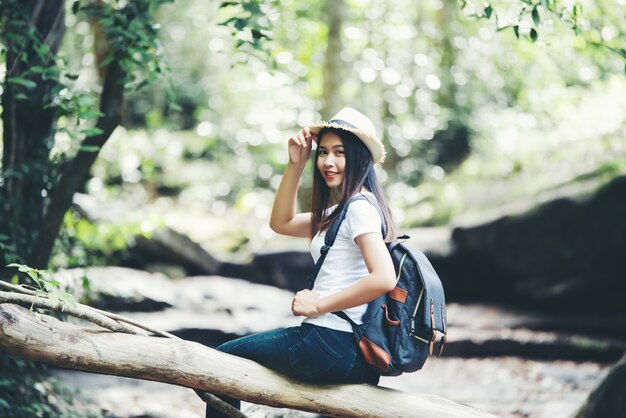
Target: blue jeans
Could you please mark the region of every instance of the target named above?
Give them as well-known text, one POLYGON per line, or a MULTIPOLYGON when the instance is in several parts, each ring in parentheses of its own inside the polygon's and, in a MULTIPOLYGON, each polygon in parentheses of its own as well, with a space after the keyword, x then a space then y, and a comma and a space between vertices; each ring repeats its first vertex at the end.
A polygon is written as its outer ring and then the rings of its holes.
MULTIPOLYGON (((329 328, 304 323, 300 326, 280 329, 255 334, 233 340, 219 346, 217 350, 237 356, 249 359, 287 375, 309 383, 324 384, 366 383, 377 385, 380 376, 372 367, 367 364, 358 349, 352 333, 334 330, 329 328)), ((206 418, 221 418, 223 415, 207 407, 206 418)), ((238 408, 241 403, 235 399, 223 397, 225 401, 238 408)))

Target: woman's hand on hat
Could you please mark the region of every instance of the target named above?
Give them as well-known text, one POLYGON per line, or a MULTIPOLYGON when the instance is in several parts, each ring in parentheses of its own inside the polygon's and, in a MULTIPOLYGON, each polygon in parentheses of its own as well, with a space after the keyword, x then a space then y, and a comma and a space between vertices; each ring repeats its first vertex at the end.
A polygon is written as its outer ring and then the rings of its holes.
POLYGON ((307 289, 297 292, 292 302, 292 313, 296 316, 303 316, 307 317, 312 318, 319 316, 320 314, 317 307, 320 296, 316 293, 310 290, 307 289))
POLYGON ((309 159, 312 147, 312 143, 316 136, 315 134, 311 133, 308 127, 305 127, 298 133, 290 138, 288 142, 289 158, 290 163, 298 165, 304 165, 309 159))

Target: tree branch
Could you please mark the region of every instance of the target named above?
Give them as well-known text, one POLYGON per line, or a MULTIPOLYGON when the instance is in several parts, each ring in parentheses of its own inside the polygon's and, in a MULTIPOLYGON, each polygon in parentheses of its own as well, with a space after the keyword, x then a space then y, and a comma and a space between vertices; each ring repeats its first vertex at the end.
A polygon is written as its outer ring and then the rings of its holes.
MULTIPOLYGON (((138 335, 148 335, 143 330, 151 332, 157 335, 182 341, 182 339, 172 334, 143 325, 122 316, 114 314, 84 305, 78 303, 75 308, 66 306, 60 302, 55 304, 49 300, 45 298, 38 297, 35 291, 28 289, 23 286, 19 286, 0 281, 0 287, 8 288, 15 292, 4 292, 0 291, 0 303, 14 303, 39 308, 60 310, 68 314, 87 320, 110 330, 115 331, 121 328, 123 332, 138 335), (135 329, 127 327, 123 324, 118 324, 114 321, 119 321, 128 323, 140 329, 135 329), (110 322, 109 318, 115 320, 110 322)), ((196 394, 208 405, 212 408, 226 414, 232 418, 245 418, 245 415, 238 410, 214 395, 199 390, 195 390, 196 394)))
MULTIPOLYGON (((77 303, 77 306, 86 310, 89 310, 114 320, 125 323, 152 333, 159 336, 175 339, 181 339, 178 337, 165 331, 150 327, 123 316, 105 311, 82 304, 77 303)), ((5 288, 15 292, 33 296, 37 296, 36 292, 22 285, 14 285, 0 280, 0 288, 5 288)))
POLYGON ((107 332, 99 332, 64 323, 46 315, 38 315, 13 305, 0 304, 0 350, 29 359, 72 369, 158 381, 232 397, 250 402, 319 413, 336 417, 373 418, 405 417, 424 418, 486 418, 492 415, 431 395, 415 395, 368 385, 310 385, 291 379, 251 361, 226 354, 193 342, 107 332))
POLYGON ((36 296, 0 291, 0 303, 11 303, 29 307, 35 307, 45 309, 57 310, 65 313, 69 315, 83 319, 115 332, 120 332, 124 333, 148 335, 145 331, 134 329, 122 323, 117 322, 103 315, 84 308, 79 306, 71 306, 61 301, 55 302, 48 299, 36 296))

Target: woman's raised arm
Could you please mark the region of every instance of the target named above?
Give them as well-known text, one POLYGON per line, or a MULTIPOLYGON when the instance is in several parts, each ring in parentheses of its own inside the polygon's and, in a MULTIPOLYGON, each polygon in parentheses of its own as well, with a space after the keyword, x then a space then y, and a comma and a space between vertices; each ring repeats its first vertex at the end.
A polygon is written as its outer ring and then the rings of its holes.
POLYGON ((310 235, 311 223, 311 213, 297 213, 297 192, 302 174, 311 153, 312 142, 315 135, 310 133, 309 128, 304 128, 301 132, 291 137, 288 142, 289 156, 289 162, 277 191, 272 210, 270 221, 270 226, 272 230, 280 234, 284 235, 300 237, 307 237, 310 235))

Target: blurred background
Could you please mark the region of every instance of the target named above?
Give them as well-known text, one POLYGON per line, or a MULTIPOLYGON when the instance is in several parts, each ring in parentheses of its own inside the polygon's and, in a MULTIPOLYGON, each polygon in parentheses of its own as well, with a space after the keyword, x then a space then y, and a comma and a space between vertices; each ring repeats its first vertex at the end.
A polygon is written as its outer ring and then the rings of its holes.
MULTIPOLYGON (((299 323, 288 311, 292 293, 302 288, 311 263, 307 241, 277 236, 267 225, 273 199, 287 161, 286 140, 305 125, 328 118, 345 106, 355 107, 373 120, 387 149, 387 160, 376 169, 399 229, 412 237, 406 244, 426 252, 443 280, 449 305, 449 342, 443 358, 429 360, 423 371, 381 381, 384 386, 446 397, 506 417, 570 417, 626 350, 626 287, 622 264, 626 247, 626 48, 625 0, 557 1, 352 0, 211 2, 196 0, 179 0, 154 6, 155 51, 162 63, 157 77, 126 92, 121 121, 97 151, 97 158, 65 213, 47 266, 65 284, 75 284, 75 297, 210 346, 247 333, 299 323)), ((71 410, 78 414, 124 417, 201 416, 202 403, 191 391, 164 385, 50 369, 54 380, 29 379, 21 384, 45 387, 39 395, 55 416, 71 410), (60 396, 59 384, 81 394, 60 396)), ((101 88, 98 21, 93 14, 74 12, 70 1, 64 16, 65 31, 58 52, 68 70, 77 75, 62 96, 87 92, 84 105, 94 107, 101 88)), ((88 117, 76 121, 70 113, 58 115, 46 158, 61 165, 85 150, 82 138, 96 135, 88 117)), ((0 63, 4 112, 11 79, 9 14, 3 18, 4 59, 0 63)), ((37 366, 4 359, 7 386, 27 369, 39 376, 37 366)), ((0 236, 5 263, 29 261, 11 248, 12 226, 0 236)), ((299 195, 300 209, 308 211, 312 166, 305 173, 299 195)), ((309 416, 250 405, 249 416, 309 416)), ((5 151, 0 186, 10 184, 5 151)), ((126 2, 104 2, 120 11, 126 2)), ((44 199, 53 185, 41 188, 44 199)))

